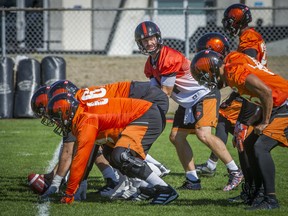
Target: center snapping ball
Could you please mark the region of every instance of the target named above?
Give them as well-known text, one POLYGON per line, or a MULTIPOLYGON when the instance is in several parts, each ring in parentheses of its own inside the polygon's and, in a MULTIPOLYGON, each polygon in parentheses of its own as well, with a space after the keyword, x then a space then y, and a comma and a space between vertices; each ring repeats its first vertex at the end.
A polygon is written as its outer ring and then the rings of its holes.
POLYGON ((43 178, 40 174, 35 174, 33 173, 28 176, 28 183, 30 187, 35 193, 42 194, 47 190, 48 186, 45 182, 44 176, 43 178))

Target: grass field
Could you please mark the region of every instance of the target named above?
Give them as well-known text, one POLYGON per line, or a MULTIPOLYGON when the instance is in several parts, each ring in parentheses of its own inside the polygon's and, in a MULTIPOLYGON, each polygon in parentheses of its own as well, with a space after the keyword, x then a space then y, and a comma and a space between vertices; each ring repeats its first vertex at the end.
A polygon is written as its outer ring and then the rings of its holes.
MULTIPOLYGON (((182 215, 200 215, 255 215, 256 212, 248 212, 244 210, 244 204, 231 204, 227 202, 227 198, 235 196, 240 193, 240 189, 230 192, 223 192, 222 189, 227 181, 226 170, 222 162, 218 162, 217 173, 214 178, 201 178, 203 190, 199 191, 179 191, 179 198, 175 201, 166 206, 151 206, 148 202, 112 201, 99 197, 95 192, 97 188, 103 186, 104 182, 97 168, 93 168, 91 175, 89 177, 87 200, 80 203, 75 202, 71 205, 63 205, 56 201, 44 204, 39 204, 37 200, 37 195, 30 191, 27 185, 27 177, 30 172, 45 173, 61 139, 61 138, 53 133, 51 128, 41 125, 40 121, 36 119, 12 119, 7 120, 0 120, 0 216, 25 215, 50 215, 54 216, 77 215, 99 215, 103 216, 108 215, 128 216, 155 215, 175 216, 182 215)), ((151 149, 150 154, 163 163, 172 170, 171 174, 165 177, 165 181, 175 187, 180 186, 184 179, 184 173, 176 154, 174 147, 169 143, 168 137, 171 126, 169 122, 165 130, 151 149)), ((288 190, 288 164, 287 149, 279 147, 273 150, 273 156, 276 166, 276 188, 281 207, 279 210, 257 212, 260 215, 288 215, 288 202, 287 198, 288 190)), ((194 151, 196 163, 203 163, 211 152, 192 135, 188 138, 194 151)), ((231 145, 229 140, 228 147, 238 164, 237 152, 231 145)))

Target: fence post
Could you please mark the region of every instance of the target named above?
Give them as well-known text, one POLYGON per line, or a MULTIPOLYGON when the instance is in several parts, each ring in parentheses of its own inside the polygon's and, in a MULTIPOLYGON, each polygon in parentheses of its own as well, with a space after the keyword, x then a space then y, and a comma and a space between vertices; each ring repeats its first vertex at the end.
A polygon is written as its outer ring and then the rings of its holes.
POLYGON ((185 54, 186 58, 190 59, 189 58, 189 32, 188 17, 188 4, 184 10, 185 27, 185 54))
MULTIPOLYGON (((44 51, 48 51, 49 49, 49 29, 48 31, 49 27, 49 12, 46 10, 44 10, 43 13, 43 26, 44 24, 43 33, 43 47, 44 51)), ((49 2, 48 0, 44 0, 43 3, 43 5, 44 9, 50 8, 49 7, 49 2)))
POLYGON ((1 31, 1 35, 2 41, 1 40, 2 48, 2 57, 6 57, 6 40, 5 35, 6 37, 5 26, 6 21, 5 18, 5 11, 6 10, 2 9, 2 17, 1 21, 2 19, 1 27, 2 27, 1 31))

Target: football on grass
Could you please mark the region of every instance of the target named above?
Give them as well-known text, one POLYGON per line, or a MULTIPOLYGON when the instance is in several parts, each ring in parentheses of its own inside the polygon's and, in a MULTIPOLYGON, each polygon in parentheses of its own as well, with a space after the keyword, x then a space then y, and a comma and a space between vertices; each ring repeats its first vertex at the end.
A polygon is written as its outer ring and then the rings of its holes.
POLYGON ((35 193, 42 194, 47 190, 48 186, 45 182, 44 176, 43 178, 40 174, 35 174, 33 173, 28 176, 28 183, 30 187, 35 193))

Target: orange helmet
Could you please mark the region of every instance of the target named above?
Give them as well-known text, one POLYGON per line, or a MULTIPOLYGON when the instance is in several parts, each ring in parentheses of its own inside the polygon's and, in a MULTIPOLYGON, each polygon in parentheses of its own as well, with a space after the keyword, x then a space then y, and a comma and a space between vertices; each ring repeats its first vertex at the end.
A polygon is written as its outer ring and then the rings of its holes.
POLYGON ((224 85, 219 85, 219 78, 220 74, 219 70, 223 63, 223 56, 220 54, 214 51, 210 50, 204 50, 199 52, 194 56, 194 57, 191 62, 191 66, 190 67, 192 75, 197 82, 201 85, 203 85, 211 89, 216 87, 220 88, 224 85))
POLYGON ((53 121, 50 120, 47 114, 48 98, 47 92, 49 91, 50 87, 48 86, 43 86, 36 90, 36 91, 33 95, 30 102, 32 110, 34 113, 36 117, 41 118, 41 123, 47 126, 54 126, 54 125, 53 121))
POLYGON ((61 93, 69 93, 73 95, 74 96, 78 90, 79 90, 77 86, 72 83, 71 81, 65 80, 61 80, 57 81, 52 84, 50 89, 48 93, 48 98, 50 99, 54 96, 61 93))
POLYGON ((54 130, 55 133, 62 136, 67 136, 67 134, 71 131, 71 127, 72 121, 77 110, 79 103, 79 101, 73 97, 70 93, 61 93, 56 95, 49 100, 48 107, 48 114, 50 118, 54 120, 57 126, 54 130))
POLYGON ((201 50, 209 49, 219 53, 225 57, 229 52, 230 50, 230 46, 227 38, 223 35, 219 33, 215 32, 211 33, 208 33, 204 35, 199 39, 198 40, 196 44, 196 52, 203 51, 201 50))
POLYGON ((224 30, 228 32, 231 36, 235 36, 239 34, 240 30, 248 26, 248 22, 249 24, 252 20, 252 16, 249 7, 243 4, 234 4, 230 6, 224 11, 224 17, 222 20, 222 22, 224 30))

